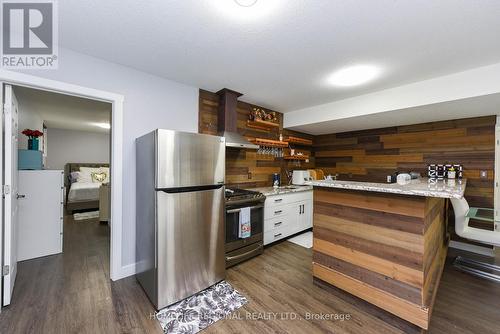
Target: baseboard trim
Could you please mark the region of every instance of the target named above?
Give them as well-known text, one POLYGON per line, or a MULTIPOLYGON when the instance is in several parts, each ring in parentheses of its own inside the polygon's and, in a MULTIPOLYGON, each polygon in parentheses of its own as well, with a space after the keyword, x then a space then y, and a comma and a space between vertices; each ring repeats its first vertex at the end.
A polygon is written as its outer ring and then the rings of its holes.
POLYGON ((465 243, 451 240, 449 244, 449 247, 466 251, 474 253, 491 257, 495 257, 495 252, 493 248, 482 247, 480 246, 465 243))

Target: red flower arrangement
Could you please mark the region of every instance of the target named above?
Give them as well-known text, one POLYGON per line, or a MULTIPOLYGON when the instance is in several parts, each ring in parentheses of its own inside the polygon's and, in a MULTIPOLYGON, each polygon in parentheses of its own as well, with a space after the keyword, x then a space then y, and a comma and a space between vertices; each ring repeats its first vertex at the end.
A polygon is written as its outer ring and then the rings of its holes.
POLYGON ((37 130, 26 129, 22 131, 22 133, 31 139, 34 139, 43 136, 43 133, 41 131, 37 130))

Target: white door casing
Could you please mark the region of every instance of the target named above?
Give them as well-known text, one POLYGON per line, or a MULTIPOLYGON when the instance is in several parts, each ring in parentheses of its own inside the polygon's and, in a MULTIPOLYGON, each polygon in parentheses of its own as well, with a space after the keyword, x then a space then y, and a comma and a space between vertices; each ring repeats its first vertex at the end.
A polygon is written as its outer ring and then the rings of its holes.
POLYGON ((110 255, 110 278, 114 281, 135 274, 135 263, 131 264, 122 264, 122 187, 123 183, 122 174, 123 150, 123 119, 124 97, 123 95, 53 80, 17 72, 0 69, 0 81, 14 85, 26 87, 68 95, 111 103, 112 107, 111 142, 112 147, 110 169, 111 167, 111 209, 110 226, 111 232, 110 255))
POLYGON ((17 245, 18 215, 18 168, 17 164, 18 160, 17 156, 18 142, 18 104, 11 85, 4 85, 4 130, 4 178, 3 182, 4 200, 4 209, 3 213, 4 227, 4 257, 3 262, 4 268, 8 268, 8 272, 3 277, 3 306, 10 304, 17 272, 17 245))

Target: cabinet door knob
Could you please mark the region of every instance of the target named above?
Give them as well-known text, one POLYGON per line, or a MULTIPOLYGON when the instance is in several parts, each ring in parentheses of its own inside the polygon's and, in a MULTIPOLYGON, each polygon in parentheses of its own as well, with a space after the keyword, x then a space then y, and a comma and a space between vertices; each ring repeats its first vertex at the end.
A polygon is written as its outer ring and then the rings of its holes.
POLYGON ((22 194, 21 194, 17 194, 16 198, 19 199, 23 199, 27 196, 22 194))
POLYGON ((276 211, 273 213, 278 214, 282 213, 282 210, 280 210, 276 211))

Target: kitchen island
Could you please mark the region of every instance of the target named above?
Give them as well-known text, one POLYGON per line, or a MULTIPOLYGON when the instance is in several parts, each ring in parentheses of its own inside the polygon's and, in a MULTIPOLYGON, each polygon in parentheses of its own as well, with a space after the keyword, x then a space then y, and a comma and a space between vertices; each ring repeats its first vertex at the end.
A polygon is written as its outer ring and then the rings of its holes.
POLYGON ((314 188, 313 263, 313 274, 316 284, 323 286, 334 286, 370 303, 409 323, 410 327, 418 331, 428 329, 432 309, 446 258, 449 237, 447 233, 447 198, 463 198, 466 184, 466 180, 429 180, 424 178, 412 181, 406 185, 329 180, 309 182, 314 188))

